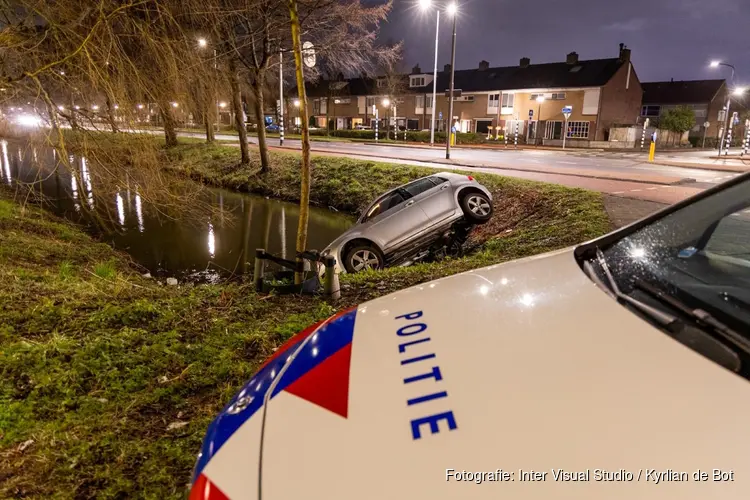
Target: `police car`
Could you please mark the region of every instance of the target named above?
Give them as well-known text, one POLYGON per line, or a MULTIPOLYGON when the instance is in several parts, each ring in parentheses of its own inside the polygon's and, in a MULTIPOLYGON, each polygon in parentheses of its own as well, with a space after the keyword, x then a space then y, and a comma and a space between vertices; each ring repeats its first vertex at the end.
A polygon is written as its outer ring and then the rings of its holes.
POLYGON ((209 427, 194 472, 191 499, 249 499, 548 498, 746 499, 750 490, 750 383, 750 175, 744 175, 630 226, 578 247, 476 270, 413 287, 346 310, 298 334, 278 350, 230 402, 209 427))

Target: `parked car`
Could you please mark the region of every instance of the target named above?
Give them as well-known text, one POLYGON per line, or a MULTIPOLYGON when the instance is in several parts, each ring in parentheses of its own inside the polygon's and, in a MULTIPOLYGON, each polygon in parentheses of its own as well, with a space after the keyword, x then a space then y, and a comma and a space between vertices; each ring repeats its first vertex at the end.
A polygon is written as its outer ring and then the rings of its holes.
POLYGON ((280 130, 279 124, 273 123, 266 126, 266 131, 269 132, 274 133, 278 133, 280 130))
POLYGON ((446 245, 455 251, 457 243, 463 244, 468 234, 470 225, 487 223, 493 213, 491 193, 471 176, 443 172, 424 177, 394 189, 381 196, 365 209, 356 224, 334 241, 322 252, 323 256, 332 255, 336 258, 338 270, 353 273, 368 269, 380 269, 388 265, 398 264, 428 253, 433 244, 446 240, 446 245))
POLYGON ((746 174, 620 230, 580 246, 464 273, 397 292, 342 312, 301 332, 279 348, 209 426, 194 472, 191 499, 254 498, 274 499, 489 498, 663 499, 748 498, 743 479, 750 474, 750 429, 744 419, 750 410, 750 174, 746 174))
POLYGON ((358 124, 353 128, 356 130, 371 130, 371 128, 363 124, 358 124))

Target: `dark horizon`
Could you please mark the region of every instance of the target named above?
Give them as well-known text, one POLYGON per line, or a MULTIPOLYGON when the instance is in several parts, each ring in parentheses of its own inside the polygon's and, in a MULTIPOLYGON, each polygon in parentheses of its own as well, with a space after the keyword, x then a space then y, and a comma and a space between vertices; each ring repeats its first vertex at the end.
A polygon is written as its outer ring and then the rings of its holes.
MULTIPOLYGON (((625 43, 632 51, 632 61, 641 81, 731 79, 730 68, 709 68, 709 61, 721 60, 737 67, 736 84, 750 86, 750 43, 742 36, 750 22, 750 5, 742 5, 747 0, 666 0, 658 3, 651 0, 632 0, 626 4, 606 4, 597 0, 575 0, 575 8, 564 8, 555 0, 539 0, 532 9, 526 4, 504 0, 459 0, 460 10, 457 25, 456 69, 475 69, 481 60, 487 60, 492 67, 518 65, 520 57, 529 57, 534 64, 565 61, 567 53, 575 51, 581 60, 619 57, 619 43, 625 43), (503 23, 506 18, 514 19, 513 23, 503 23)), ((427 14, 420 11, 417 0, 395 0, 393 10, 381 31, 380 38, 383 42, 404 40, 404 56, 401 70, 407 72, 418 63, 423 72, 432 72, 434 62, 435 10, 427 14)), ((438 72, 450 61, 452 19, 441 13, 438 72)))

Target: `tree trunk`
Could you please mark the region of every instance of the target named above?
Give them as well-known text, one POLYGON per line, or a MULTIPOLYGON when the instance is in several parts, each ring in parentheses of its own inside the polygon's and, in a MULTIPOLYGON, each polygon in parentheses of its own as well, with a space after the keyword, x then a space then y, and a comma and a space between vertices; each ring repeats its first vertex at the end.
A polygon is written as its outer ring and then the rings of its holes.
POLYGON ((330 123, 329 119, 330 105, 330 98, 328 95, 326 98, 326 113, 325 117, 326 129, 326 136, 330 136, 330 123))
MULTIPOLYGON (((309 125, 308 121, 307 100, 304 82, 302 54, 301 47, 300 23, 297 4, 297 0, 288 0, 288 6, 290 14, 292 39, 296 70, 296 80, 300 104, 299 111, 301 119, 302 140, 301 186, 299 219, 296 243, 296 252, 305 251, 307 244, 307 237, 309 214, 309 203, 311 178, 309 125)), ((303 270, 303 261, 298 256, 297 261, 298 270, 295 274, 295 283, 301 284, 304 276, 303 270)))
POLYGON ((264 102, 263 91, 265 79, 265 75, 263 70, 258 70, 256 77, 253 80, 252 85, 255 96, 255 111, 258 134, 258 141, 261 164, 261 168, 260 173, 266 173, 269 169, 268 153, 266 137, 266 133, 264 115, 264 102))
POLYGON ((238 71, 235 57, 233 56, 228 58, 229 77, 232 96, 232 103, 234 114, 235 127, 238 132, 241 154, 241 164, 249 164, 250 160, 246 126, 244 122, 244 113, 242 105, 241 93, 240 89, 238 71))
POLYGON ((210 143, 214 142, 215 138, 214 122, 216 117, 217 121, 219 117, 214 115, 216 105, 213 91, 209 90, 206 94, 206 99, 205 108, 203 113, 206 137, 206 142, 210 143))
POLYGON ((160 110, 164 123, 164 129, 166 145, 168 148, 173 147, 178 145, 175 120, 169 103, 160 103, 160 110))
POLYGON ((107 118, 113 133, 119 132, 115 119, 114 115, 114 111, 111 99, 108 94, 106 98, 107 118))
POLYGON ((80 128, 77 121, 76 114, 76 110, 74 105, 72 96, 71 96, 68 103, 69 115, 70 117, 68 121, 73 131, 78 131, 80 128))

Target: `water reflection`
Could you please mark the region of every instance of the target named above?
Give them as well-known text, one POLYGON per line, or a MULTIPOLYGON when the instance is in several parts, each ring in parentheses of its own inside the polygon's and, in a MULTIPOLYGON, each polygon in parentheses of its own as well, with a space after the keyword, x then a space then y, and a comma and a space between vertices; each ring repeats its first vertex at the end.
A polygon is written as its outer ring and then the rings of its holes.
MULTIPOLYGON (((33 162, 33 151, 28 147, 26 154, 8 161, 7 149, 15 144, 2 142, 2 172, 5 182, 38 182, 47 198, 46 206, 56 213, 88 227, 118 248, 130 253, 135 260, 155 275, 183 276, 198 273, 206 277, 252 272, 255 248, 263 248, 272 253, 290 258, 294 252, 299 209, 297 205, 224 190, 205 189, 198 193, 199 201, 215 208, 216 212, 207 221, 205 213, 197 224, 165 217, 150 207, 144 196, 146 191, 125 178, 116 192, 105 193, 101 184, 91 177, 94 166, 81 157, 70 156, 70 163, 76 175, 61 166, 51 175, 39 175, 44 171, 52 172, 59 157, 51 148, 37 148, 38 163, 33 162), (112 220, 107 227, 101 227, 87 210, 82 210, 81 201, 103 220, 112 220)), ((321 249, 351 226, 351 217, 312 207, 309 222, 308 249, 321 249)))

